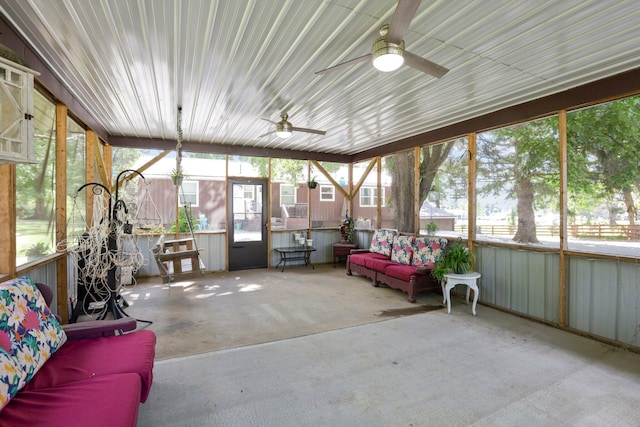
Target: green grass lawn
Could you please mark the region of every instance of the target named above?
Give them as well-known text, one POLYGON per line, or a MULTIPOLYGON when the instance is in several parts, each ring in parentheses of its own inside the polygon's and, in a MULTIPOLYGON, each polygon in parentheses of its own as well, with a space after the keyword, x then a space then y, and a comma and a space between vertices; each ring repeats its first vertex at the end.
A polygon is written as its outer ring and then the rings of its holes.
MULTIPOLYGON (((48 254, 53 253, 55 248, 53 247, 54 235, 54 230, 48 230, 48 220, 26 220, 18 219, 16 225, 16 247, 17 257, 24 262, 26 261, 25 251, 40 242, 43 242, 49 247, 48 254)), ((18 265, 22 262, 18 261, 18 265)))

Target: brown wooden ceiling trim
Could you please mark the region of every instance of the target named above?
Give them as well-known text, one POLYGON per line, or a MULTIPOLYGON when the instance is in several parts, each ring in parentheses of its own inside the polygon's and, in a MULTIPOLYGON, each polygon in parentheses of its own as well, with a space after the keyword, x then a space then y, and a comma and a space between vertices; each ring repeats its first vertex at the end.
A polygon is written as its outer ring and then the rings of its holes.
POLYGON ((457 138, 472 132, 479 132, 554 114, 561 110, 571 110, 593 104, 640 93, 640 68, 639 68, 538 99, 510 107, 417 135, 361 152, 353 155, 353 161, 356 162, 405 150, 422 145, 426 145, 457 138))
MULTIPOLYGON (((348 155, 304 151, 300 150, 291 150, 257 147, 233 145, 213 143, 199 143, 183 141, 182 146, 184 151, 197 153, 218 154, 263 157, 281 158, 303 160, 312 160, 343 163, 350 163, 352 157, 348 155)), ((109 141, 112 146, 146 149, 175 150, 176 141, 163 139, 110 136, 109 141)))

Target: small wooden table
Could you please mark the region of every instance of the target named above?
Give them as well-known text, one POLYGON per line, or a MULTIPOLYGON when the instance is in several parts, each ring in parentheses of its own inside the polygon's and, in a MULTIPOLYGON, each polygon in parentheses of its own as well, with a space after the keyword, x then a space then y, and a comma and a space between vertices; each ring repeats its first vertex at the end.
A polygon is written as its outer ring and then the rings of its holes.
POLYGON ((453 287, 458 284, 462 284, 467 286, 466 295, 466 302, 469 303, 470 290, 474 289, 474 296, 472 308, 472 312, 475 317, 476 313, 476 307, 479 294, 479 290, 477 285, 477 281, 481 276, 481 274, 476 272, 469 272, 464 274, 445 274, 444 280, 441 284, 444 298, 443 303, 447 302, 448 314, 451 310, 451 301, 450 292, 453 287))
POLYGON ((333 267, 335 268, 337 259, 350 255, 352 249, 356 249, 358 244, 352 243, 335 243, 333 246, 333 267))
POLYGON ((273 248, 280 256, 280 260, 276 267, 277 269, 283 263, 281 271, 284 271, 285 266, 287 265, 287 261, 301 260, 305 262, 305 265, 311 265, 314 270, 315 268, 310 261, 310 253, 317 250, 313 247, 307 246, 295 246, 293 247, 273 248))

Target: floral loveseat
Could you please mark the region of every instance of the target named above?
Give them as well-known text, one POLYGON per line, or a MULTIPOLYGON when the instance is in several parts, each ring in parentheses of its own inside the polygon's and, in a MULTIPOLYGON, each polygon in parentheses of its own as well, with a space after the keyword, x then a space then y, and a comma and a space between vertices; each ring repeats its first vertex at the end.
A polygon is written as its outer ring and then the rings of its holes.
POLYGON ((23 277, 0 284, 0 427, 39 426, 105 426, 134 427, 137 422, 139 404, 147 399, 151 386, 156 337, 153 332, 145 330, 115 336, 115 329, 135 327, 135 319, 127 318, 110 321, 91 321, 62 327, 50 310, 42 293, 31 279, 23 277), (83 335, 82 329, 86 329, 89 335, 83 335), (69 326, 69 333, 64 331, 69 326), (91 337, 74 339, 83 336, 91 337))
POLYGON ((373 286, 377 286, 381 283, 408 293, 408 301, 414 303, 419 292, 440 290, 441 286, 431 275, 431 271, 441 252, 448 242, 445 238, 420 236, 401 235, 395 230, 381 229, 375 231, 369 249, 353 249, 347 259, 346 267, 348 276, 355 272, 371 279, 373 286))

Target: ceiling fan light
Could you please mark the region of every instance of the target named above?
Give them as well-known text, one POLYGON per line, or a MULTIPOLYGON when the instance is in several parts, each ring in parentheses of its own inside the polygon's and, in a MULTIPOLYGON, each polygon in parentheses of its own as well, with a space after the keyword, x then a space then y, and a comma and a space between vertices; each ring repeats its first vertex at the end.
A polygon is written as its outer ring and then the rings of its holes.
POLYGON ((292 132, 284 131, 276 131, 276 135, 281 138, 287 138, 291 136, 292 134, 292 132))
POLYGON ((288 121, 284 120, 282 121, 277 123, 276 126, 276 135, 279 137, 283 138, 287 138, 291 136, 292 134, 292 126, 288 121))
POLYGON ((373 60, 373 64, 375 68, 383 72, 389 72, 398 69, 404 62, 403 54, 404 52, 404 41, 399 44, 386 42, 382 37, 374 43, 372 56, 373 60))

